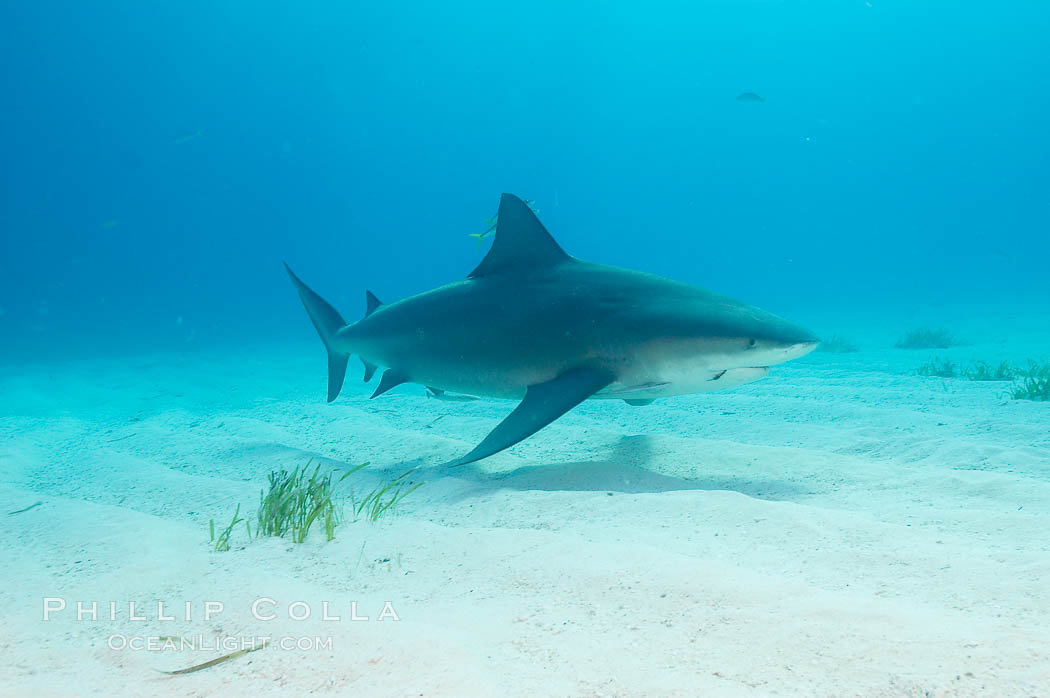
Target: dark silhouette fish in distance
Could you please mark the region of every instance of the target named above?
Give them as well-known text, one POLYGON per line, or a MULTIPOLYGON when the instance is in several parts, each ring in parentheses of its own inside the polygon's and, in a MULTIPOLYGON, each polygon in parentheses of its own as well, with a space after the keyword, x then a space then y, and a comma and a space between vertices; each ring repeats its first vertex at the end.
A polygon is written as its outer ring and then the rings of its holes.
POLYGON ((766 101, 765 97, 759 95, 753 92, 744 92, 737 96, 736 100, 741 102, 764 103, 766 101))
POLYGON ((530 436, 588 398, 619 399, 640 406, 662 397, 713 391, 753 381, 766 376, 770 367, 813 352, 819 341, 811 332, 763 310, 699 287, 646 273, 581 261, 565 253, 524 201, 510 194, 502 194, 493 244, 484 259, 466 278, 386 305, 367 290, 365 317, 351 324, 285 266, 328 353, 328 401, 334 401, 342 388, 349 356, 356 353, 364 364, 367 382, 381 365, 386 368, 372 398, 406 382, 422 383, 436 395, 451 393, 520 400, 516 408, 471 451, 447 465, 463 465, 493 455, 530 436))

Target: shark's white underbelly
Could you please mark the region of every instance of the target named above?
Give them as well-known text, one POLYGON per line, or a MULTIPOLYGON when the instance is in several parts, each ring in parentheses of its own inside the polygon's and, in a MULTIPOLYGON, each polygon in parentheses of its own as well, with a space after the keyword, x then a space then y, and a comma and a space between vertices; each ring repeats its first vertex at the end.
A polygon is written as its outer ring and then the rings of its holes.
MULTIPOLYGON (((750 367, 718 370, 663 366, 660 370, 640 370, 636 367, 624 367, 614 382, 593 395, 590 399, 648 399, 711 392, 730 388, 761 379, 769 373, 767 367, 750 367)), ((415 375, 412 380, 449 392, 496 398, 521 399, 530 385, 546 382, 556 377, 556 373, 521 371, 515 375, 486 375, 485 371, 465 370, 461 365, 428 375, 415 375)))
POLYGON ((406 380, 454 393, 496 398, 522 399, 529 386, 544 383, 581 364, 592 363, 609 368, 616 377, 613 383, 594 394, 591 399, 646 399, 711 392, 734 387, 763 378, 769 373, 766 367, 721 368, 732 360, 718 355, 676 355, 655 344, 656 348, 639 351, 597 351, 586 357, 587 352, 579 351, 563 355, 549 354, 538 361, 525 354, 513 360, 502 353, 502 361, 488 363, 469 359, 451 360, 418 353, 411 362, 407 357, 382 356, 387 352, 361 352, 363 360, 381 366, 394 366, 406 380))

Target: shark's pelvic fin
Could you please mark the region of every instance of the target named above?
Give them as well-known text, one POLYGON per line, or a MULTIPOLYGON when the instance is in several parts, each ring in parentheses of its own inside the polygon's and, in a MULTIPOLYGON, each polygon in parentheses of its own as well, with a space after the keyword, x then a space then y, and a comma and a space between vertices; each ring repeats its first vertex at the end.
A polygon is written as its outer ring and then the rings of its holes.
POLYGON ((603 369, 577 368, 568 371, 548 382, 529 387, 523 400, 479 445, 466 455, 445 465, 460 466, 485 458, 516 444, 550 423, 613 381, 615 376, 603 369))
POLYGON ((377 369, 377 366, 368 362, 362 358, 361 360, 364 365, 364 374, 363 379, 365 383, 369 382, 372 378, 374 374, 377 369))
POLYGON ((373 313, 377 309, 384 304, 370 291, 366 290, 366 310, 365 317, 367 317, 373 313))
POLYGON ((654 399, 623 399, 628 405, 637 406, 644 406, 652 404, 654 401, 654 399))
POLYGON ((571 259, 552 237, 526 203, 514 195, 505 193, 501 197, 494 240, 488 253, 479 265, 467 277, 475 278, 505 271, 518 271, 545 266, 552 266, 571 259))
POLYGON ((334 349, 332 341, 336 332, 346 324, 340 314, 328 303, 300 280, 285 262, 284 266, 298 292, 304 306, 328 352, 328 402, 334 401, 338 395, 343 384, 349 356, 334 349))
POLYGON ((388 369, 383 374, 379 384, 369 399, 374 398, 404 383, 409 382, 408 378, 392 369, 388 369))

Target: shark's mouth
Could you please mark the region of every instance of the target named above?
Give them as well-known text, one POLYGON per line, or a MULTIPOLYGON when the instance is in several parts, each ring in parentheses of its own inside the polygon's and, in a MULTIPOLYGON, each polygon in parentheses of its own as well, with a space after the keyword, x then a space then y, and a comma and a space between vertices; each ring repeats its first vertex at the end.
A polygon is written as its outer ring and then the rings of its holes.
POLYGON ((629 381, 625 383, 614 383, 607 388, 599 391, 596 397, 603 398, 618 398, 638 400, 650 400, 665 397, 711 392, 733 387, 758 380, 767 375, 769 371, 768 367, 738 367, 719 370, 711 369, 673 377, 669 380, 643 382, 629 381))
MULTIPOLYGON (((712 376, 708 381, 716 381, 722 378, 730 369, 723 369, 712 376)), ((759 370, 768 371, 770 367, 766 366, 760 366, 758 367, 744 367, 748 370, 759 370)), ((740 369, 732 369, 735 370, 742 370, 740 369)))

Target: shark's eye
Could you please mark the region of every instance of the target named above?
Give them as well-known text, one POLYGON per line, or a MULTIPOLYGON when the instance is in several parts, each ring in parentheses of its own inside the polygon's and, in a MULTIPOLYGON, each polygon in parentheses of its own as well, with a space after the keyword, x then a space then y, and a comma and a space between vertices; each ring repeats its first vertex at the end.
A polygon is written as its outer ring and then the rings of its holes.
POLYGON ((754 348, 757 344, 757 339, 753 338, 749 338, 748 341, 748 347, 750 348, 754 348))

